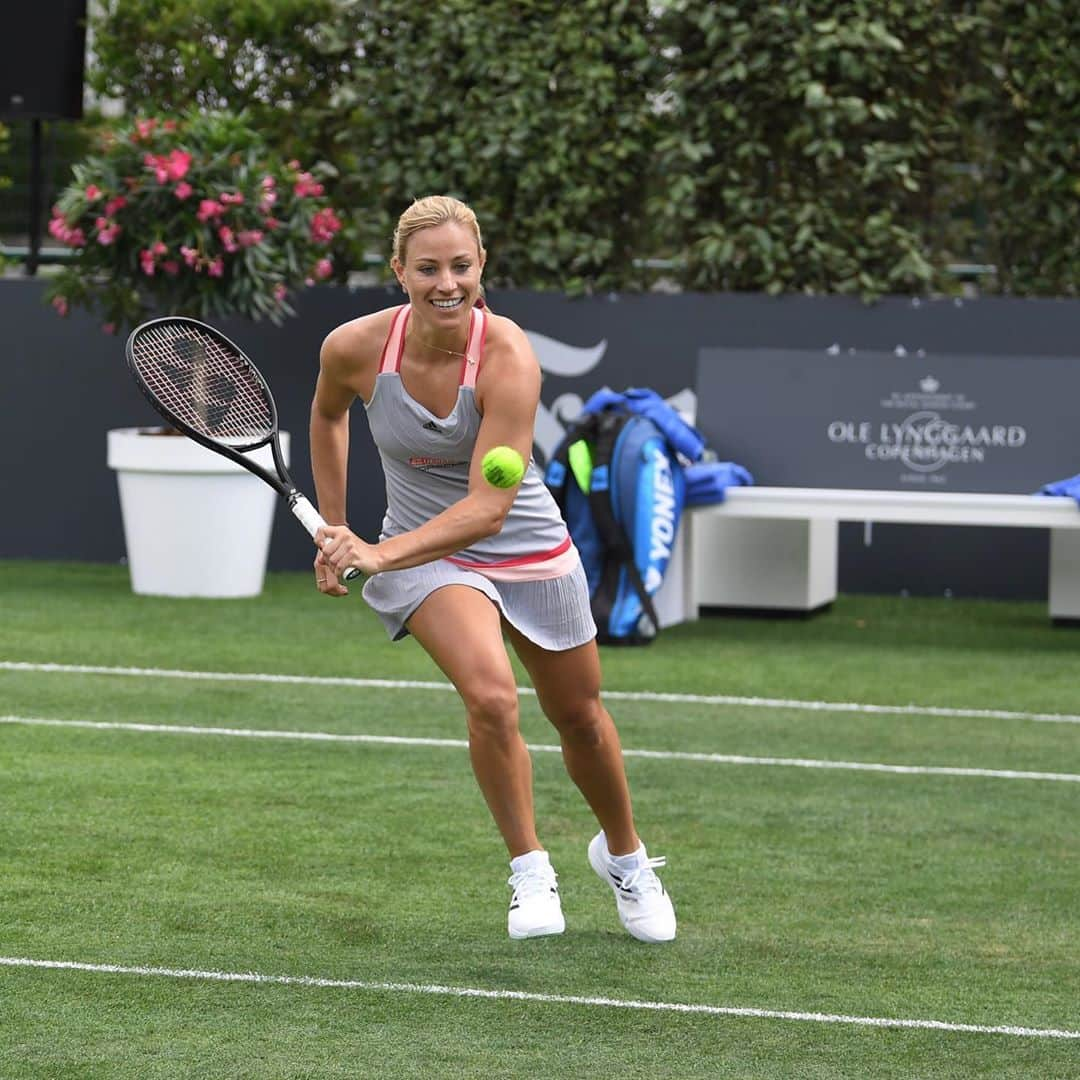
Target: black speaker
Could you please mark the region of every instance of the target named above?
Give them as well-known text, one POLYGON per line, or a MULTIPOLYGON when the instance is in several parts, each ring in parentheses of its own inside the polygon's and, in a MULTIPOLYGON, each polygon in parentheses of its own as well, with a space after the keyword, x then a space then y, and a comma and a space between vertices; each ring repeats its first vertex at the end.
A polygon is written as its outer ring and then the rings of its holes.
POLYGON ((18 6, 18 15, 4 22, 2 55, 0 59, 0 117, 7 119, 27 118, 42 119, 79 119, 83 113, 83 87, 85 66, 86 0, 32 0, 18 6))

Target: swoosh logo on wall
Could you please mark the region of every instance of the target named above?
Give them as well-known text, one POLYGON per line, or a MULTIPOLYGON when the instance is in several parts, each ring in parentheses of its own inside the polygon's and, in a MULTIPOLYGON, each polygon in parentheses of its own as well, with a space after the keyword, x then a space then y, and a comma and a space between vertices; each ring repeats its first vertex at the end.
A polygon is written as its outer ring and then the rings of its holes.
POLYGON ((525 331, 536 354, 541 367, 544 371, 554 375, 569 377, 576 377, 585 374, 597 366, 605 353, 607 346, 606 338, 593 347, 576 347, 534 331, 525 331))

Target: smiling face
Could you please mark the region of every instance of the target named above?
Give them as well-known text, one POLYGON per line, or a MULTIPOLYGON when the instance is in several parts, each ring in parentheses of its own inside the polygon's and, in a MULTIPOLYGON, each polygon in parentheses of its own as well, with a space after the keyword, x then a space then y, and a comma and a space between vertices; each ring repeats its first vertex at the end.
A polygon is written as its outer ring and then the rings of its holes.
POLYGON ((479 296, 484 257, 471 230, 466 226, 453 220, 439 225, 417 230, 407 238, 402 259, 394 257, 393 268, 399 281, 408 294, 414 316, 430 326, 433 333, 450 334, 465 324, 470 310, 479 296))

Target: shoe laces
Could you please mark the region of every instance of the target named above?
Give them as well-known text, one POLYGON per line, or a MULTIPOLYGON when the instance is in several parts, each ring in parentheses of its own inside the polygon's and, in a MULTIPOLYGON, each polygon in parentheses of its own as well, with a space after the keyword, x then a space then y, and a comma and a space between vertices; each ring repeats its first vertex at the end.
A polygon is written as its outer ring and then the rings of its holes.
POLYGON ((508 884, 511 888, 515 899, 521 900, 543 894, 547 894, 556 887, 557 874, 551 866, 540 866, 513 873, 508 879, 508 884))
POLYGON ((666 865, 666 857, 661 856, 647 858, 644 862, 621 878, 620 889, 627 892, 632 892, 642 896, 650 894, 663 894, 663 887, 654 870, 666 865))

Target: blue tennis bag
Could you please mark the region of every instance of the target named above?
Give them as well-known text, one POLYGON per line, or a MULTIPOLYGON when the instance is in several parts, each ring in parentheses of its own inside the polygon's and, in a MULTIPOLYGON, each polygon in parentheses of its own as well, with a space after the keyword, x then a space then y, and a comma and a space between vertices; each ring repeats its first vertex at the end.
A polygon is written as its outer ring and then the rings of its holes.
POLYGON ((662 583, 672 552, 686 498, 686 483, 678 453, 693 461, 700 457, 705 446, 701 436, 653 391, 632 389, 620 394, 604 389, 591 397, 550 457, 544 479, 558 503, 584 565, 600 644, 646 644, 659 632, 659 622, 652 598, 662 583))

